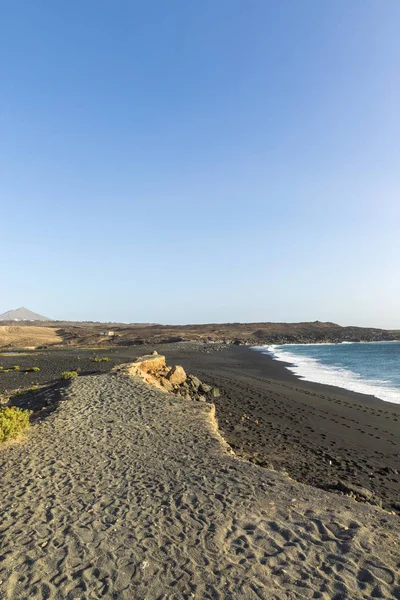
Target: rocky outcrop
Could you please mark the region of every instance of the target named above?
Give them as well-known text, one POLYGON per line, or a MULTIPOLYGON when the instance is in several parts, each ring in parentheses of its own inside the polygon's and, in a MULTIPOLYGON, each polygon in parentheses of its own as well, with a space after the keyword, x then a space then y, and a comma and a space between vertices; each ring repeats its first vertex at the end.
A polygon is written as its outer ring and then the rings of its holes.
POLYGON ((178 386, 182 384, 186 381, 187 377, 183 367, 182 367, 178 365, 172 367, 167 375, 167 377, 169 381, 172 385, 176 385, 178 386))
POLYGON ((139 370, 143 373, 152 375, 156 375, 166 369, 166 361, 164 356, 156 354, 148 355, 147 356, 139 357, 135 362, 131 364, 131 369, 135 370, 139 370))
POLYGON ((162 374, 167 370, 165 358, 166 357, 158 355, 147 355, 139 358, 134 362, 126 366, 126 370, 130 375, 139 377, 149 384, 161 389, 163 389, 161 382, 163 378, 162 374))
POLYGON ((165 356, 159 355, 154 351, 151 355, 147 355, 137 358, 135 362, 115 368, 115 371, 125 373, 135 377, 139 377, 148 384, 154 386, 167 393, 177 394, 188 400, 194 400, 202 402, 211 401, 220 396, 220 392, 218 388, 205 383, 193 375, 187 375, 182 366, 178 365, 170 367, 166 365, 165 356))

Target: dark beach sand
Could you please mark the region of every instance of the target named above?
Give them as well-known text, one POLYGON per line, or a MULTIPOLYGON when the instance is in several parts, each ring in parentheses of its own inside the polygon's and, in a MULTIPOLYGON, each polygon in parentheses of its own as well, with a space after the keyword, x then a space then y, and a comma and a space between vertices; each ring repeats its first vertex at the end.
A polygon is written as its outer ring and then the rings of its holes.
MULTIPOLYGON (((397 517, 378 508, 294 482, 286 475, 257 466, 234 456, 218 432, 213 415, 213 405, 171 396, 130 377, 111 373, 81 377, 62 390, 58 408, 31 429, 25 442, 4 446, 0 453, 0 600, 201 600, 281 600, 316 599, 331 600, 383 598, 400 600, 399 551, 400 523, 397 517)), ((223 357, 228 381, 232 363, 223 357)), ((248 381, 249 375, 238 375, 235 381, 248 381)), ((240 363, 242 351, 230 355, 240 363)))
POLYGON ((223 436, 237 453, 261 465, 272 465, 278 470, 285 470, 296 480, 327 489, 337 486, 338 482, 355 484, 370 490, 386 509, 400 511, 400 469, 400 405, 384 402, 373 397, 355 393, 338 388, 302 381, 292 374, 282 363, 246 347, 201 348, 187 344, 186 346, 173 345, 161 347, 170 364, 179 363, 203 380, 220 387, 221 397, 215 401, 218 423, 223 436))
MULTIPOLYGON (((383 402, 373 397, 355 393, 338 388, 302 381, 285 368, 285 364, 246 347, 208 345, 195 343, 157 345, 157 351, 166 355, 169 364, 182 364, 188 372, 199 376, 201 380, 219 386, 222 396, 215 400, 218 421, 221 432, 236 453, 262 466, 272 466, 278 470, 286 470, 295 480, 327 489, 337 486, 338 482, 354 484, 369 489, 386 509, 400 512, 400 457, 400 405, 383 402)), ((0 357, 0 363, 7 369, 18 363, 22 371, 0 375, 0 397, 13 389, 59 381, 62 371, 80 369, 82 374, 108 372, 116 365, 134 360, 137 356, 151 352, 154 346, 119 347, 101 351, 61 350, 18 356, 0 357), (93 354, 109 357, 109 362, 93 363, 93 354), (23 373, 24 369, 37 365, 41 368, 39 373, 23 373)), ((43 399, 51 405, 51 393, 43 399)), ((37 399, 33 398, 31 408, 36 409, 37 399)), ((19 404, 26 405, 26 399, 22 398, 19 404)), ((43 398, 42 394, 38 399, 39 405, 43 398)))

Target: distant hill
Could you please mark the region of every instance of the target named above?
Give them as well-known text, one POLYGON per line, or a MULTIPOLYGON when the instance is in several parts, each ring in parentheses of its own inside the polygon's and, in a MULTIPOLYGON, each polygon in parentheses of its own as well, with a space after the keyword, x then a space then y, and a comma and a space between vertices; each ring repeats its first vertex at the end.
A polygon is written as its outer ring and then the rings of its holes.
POLYGON ((90 347, 98 345, 120 345, 124 346, 150 344, 154 345, 158 344, 185 341, 242 344, 258 346, 263 345, 295 343, 295 344, 316 343, 332 343, 366 341, 379 341, 399 339, 399 335, 389 331, 375 328, 345 327, 329 322, 322 322, 316 321, 301 323, 239 323, 183 325, 170 326, 142 324, 136 325, 85 323, 75 323, 61 322, 57 323, 58 333, 63 339, 64 344, 90 347), (105 336, 106 331, 111 332, 105 336))
POLYGON ((0 315, 0 321, 51 321, 51 319, 42 315, 35 313, 24 307, 22 307, 15 310, 11 310, 4 313, 0 315))

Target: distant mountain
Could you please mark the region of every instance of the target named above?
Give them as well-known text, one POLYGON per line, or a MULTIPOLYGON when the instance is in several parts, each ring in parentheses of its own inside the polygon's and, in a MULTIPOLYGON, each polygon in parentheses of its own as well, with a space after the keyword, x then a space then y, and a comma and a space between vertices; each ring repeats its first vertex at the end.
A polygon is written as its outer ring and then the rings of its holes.
POLYGON ((22 307, 15 310, 11 310, 4 313, 0 315, 0 321, 51 321, 51 319, 42 315, 35 313, 24 307, 22 307))

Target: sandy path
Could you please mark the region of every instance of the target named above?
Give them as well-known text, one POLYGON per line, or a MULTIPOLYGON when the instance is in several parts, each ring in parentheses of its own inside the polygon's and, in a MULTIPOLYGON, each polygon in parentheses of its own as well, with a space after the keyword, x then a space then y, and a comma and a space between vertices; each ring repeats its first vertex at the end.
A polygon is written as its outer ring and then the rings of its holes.
POLYGON ((293 482, 287 477, 235 459, 223 444, 211 421, 209 406, 189 402, 163 394, 127 377, 108 374, 81 378, 74 382, 57 411, 32 430, 26 443, 1 450, 0 521, 0 598, 7 600, 42 599, 171 599, 200 598, 221 599, 370 598, 400 598, 399 552, 398 543, 400 530, 397 518, 382 511, 293 482))

